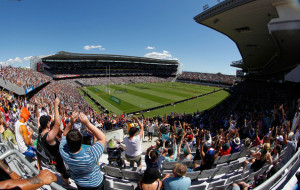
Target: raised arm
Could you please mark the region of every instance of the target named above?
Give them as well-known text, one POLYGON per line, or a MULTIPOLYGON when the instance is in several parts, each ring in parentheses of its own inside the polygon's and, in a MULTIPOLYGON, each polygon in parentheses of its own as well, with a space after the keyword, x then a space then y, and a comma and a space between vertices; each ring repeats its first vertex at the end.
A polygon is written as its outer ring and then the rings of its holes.
POLYGON ((104 147, 106 142, 106 137, 104 133, 92 124, 90 122, 85 114, 81 112, 79 115, 80 120, 82 124, 86 126, 93 134, 97 140, 95 141, 101 143, 104 147))
POLYGON ((40 126, 40 122, 39 121, 40 115, 38 107, 39 103, 37 98, 35 98, 34 103, 35 111, 35 115, 37 119, 37 125, 38 129, 40 126))
POLYGON ((136 116, 133 116, 133 119, 137 122, 138 122, 139 127, 140 125, 140 130, 138 135, 139 135, 141 139, 143 138, 144 126, 143 125, 136 116))
POLYGON ((80 114, 76 111, 75 110, 72 114, 70 122, 68 123, 64 131, 63 132, 63 136, 66 136, 74 124, 77 119, 79 115, 80 114))
POLYGON ((46 139, 49 144, 50 142, 50 144, 54 142, 55 138, 57 135, 59 131, 60 127, 60 123, 61 119, 60 121, 59 108, 58 109, 60 102, 59 98, 56 98, 54 104, 54 120, 55 122, 53 127, 48 134, 46 139))

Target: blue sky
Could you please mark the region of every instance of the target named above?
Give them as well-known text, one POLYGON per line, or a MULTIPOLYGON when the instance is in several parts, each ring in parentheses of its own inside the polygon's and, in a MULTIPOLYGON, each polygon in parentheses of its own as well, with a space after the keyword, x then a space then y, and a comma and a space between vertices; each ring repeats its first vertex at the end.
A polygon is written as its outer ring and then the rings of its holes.
POLYGON ((211 8, 218 0, 24 0, 20 1, 0 0, 0 63, 4 62, 18 66, 29 66, 29 60, 30 56, 54 54, 59 51, 87 53, 114 54, 136 56, 150 56, 158 58, 177 59, 183 64, 182 71, 208 72, 213 73, 221 72, 225 74, 235 74, 236 68, 230 67, 231 61, 241 60, 240 54, 234 42, 227 37, 194 21, 193 17, 202 12, 204 5, 208 4, 211 8))

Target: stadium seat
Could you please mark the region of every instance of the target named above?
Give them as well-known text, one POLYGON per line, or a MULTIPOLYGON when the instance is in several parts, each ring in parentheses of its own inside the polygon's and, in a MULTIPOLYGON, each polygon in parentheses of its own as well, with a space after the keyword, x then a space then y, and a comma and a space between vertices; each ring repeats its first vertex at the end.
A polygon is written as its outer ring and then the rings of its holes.
POLYGON ((140 180, 142 177, 142 172, 140 171, 134 171, 126 169, 122 169, 122 175, 124 179, 126 179, 136 181, 140 180))
POLYGON ((188 190, 205 190, 207 185, 205 184, 200 184, 198 185, 194 185, 190 186, 188 190))
POLYGON ((187 172, 185 176, 190 178, 192 181, 198 179, 198 177, 200 173, 200 171, 196 171, 194 172, 187 172))
POLYGON ((178 162, 163 162, 162 167, 163 170, 172 170, 175 164, 180 163, 178 162))
POLYGON ((231 177, 227 179, 226 184, 231 184, 229 183, 235 182, 240 179, 242 179, 242 174, 238 174, 240 175, 236 175, 231 177))
POLYGON ((134 190, 134 186, 132 184, 128 183, 114 182, 113 185, 113 187, 114 185, 113 190, 134 190))
POLYGON ((239 158, 240 152, 238 152, 231 154, 231 155, 228 161, 230 162, 235 160, 239 158))
POLYGON ((230 186, 232 184, 225 184, 227 185, 216 186, 209 189, 210 190, 224 190, 231 189, 230 186))
POLYGON ((222 166, 218 169, 216 171, 213 175, 213 177, 224 174, 227 174, 230 169, 231 166, 229 165, 225 165, 223 166, 222 166))
POLYGON ((210 179, 212 177, 216 170, 214 167, 213 169, 205 170, 201 171, 200 176, 199 174, 198 179, 210 179))
POLYGON ((223 163, 228 162, 229 159, 231 155, 229 154, 230 155, 225 155, 221 157, 220 158, 218 162, 218 164, 222 164, 223 163))
POLYGON ((219 181, 215 181, 210 183, 209 182, 208 189, 212 188, 215 189, 213 188, 217 186, 221 186, 225 185, 226 180, 217 180, 219 181))
POLYGON ((230 163, 231 167, 229 172, 233 172, 240 169, 242 167, 243 163, 244 162, 237 162, 239 163, 231 164, 230 163))
POLYGON ((107 166, 102 167, 104 168, 105 174, 113 177, 121 178, 123 177, 120 169, 115 167, 107 166))
POLYGON ((249 150, 247 149, 245 149, 241 151, 239 155, 239 158, 247 156, 249 154, 249 150))
POLYGON ((191 161, 182 161, 181 163, 189 168, 191 168, 193 163, 193 160, 189 160, 191 161))

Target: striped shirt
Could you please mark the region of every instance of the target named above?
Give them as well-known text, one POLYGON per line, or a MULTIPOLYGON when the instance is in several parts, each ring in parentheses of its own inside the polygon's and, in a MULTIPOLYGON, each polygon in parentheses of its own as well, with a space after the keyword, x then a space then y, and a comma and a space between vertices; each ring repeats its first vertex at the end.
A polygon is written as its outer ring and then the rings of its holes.
POLYGON ((104 148, 102 144, 98 142, 88 148, 84 149, 82 148, 79 153, 74 154, 69 152, 69 148, 67 144, 66 137, 63 137, 60 143, 59 151, 63 159, 68 166, 70 170, 70 174, 72 179, 74 180, 76 184, 82 187, 96 187, 100 185, 103 179, 103 176, 100 171, 98 164, 98 162, 103 153, 104 148))

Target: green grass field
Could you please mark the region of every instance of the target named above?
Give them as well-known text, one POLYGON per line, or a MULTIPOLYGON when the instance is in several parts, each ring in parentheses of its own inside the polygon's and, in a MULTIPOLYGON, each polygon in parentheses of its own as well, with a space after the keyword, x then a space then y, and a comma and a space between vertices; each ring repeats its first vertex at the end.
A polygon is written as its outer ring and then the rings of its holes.
MULTIPOLYGON (((145 84, 145 83, 121 85, 111 85, 110 96, 106 91, 106 86, 94 86, 84 87, 84 90, 88 91, 89 94, 103 106, 110 111, 116 114, 130 113, 167 104, 181 100, 208 93, 220 88, 200 85, 188 84, 172 82, 167 83, 159 83, 145 84)), ((184 113, 191 113, 198 110, 200 111, 211 108, 226 98, 229 94, 224 90, 218 92, 181 103, 177 104, 174 106, 169 106, 144 113, 145 116, 151 116, 149 117, 160 115, 166 113, 170 114, 171 112, 184 113)), ((94 103, 86 97, 83 97, 94 107, 96 107, 94 103)))

